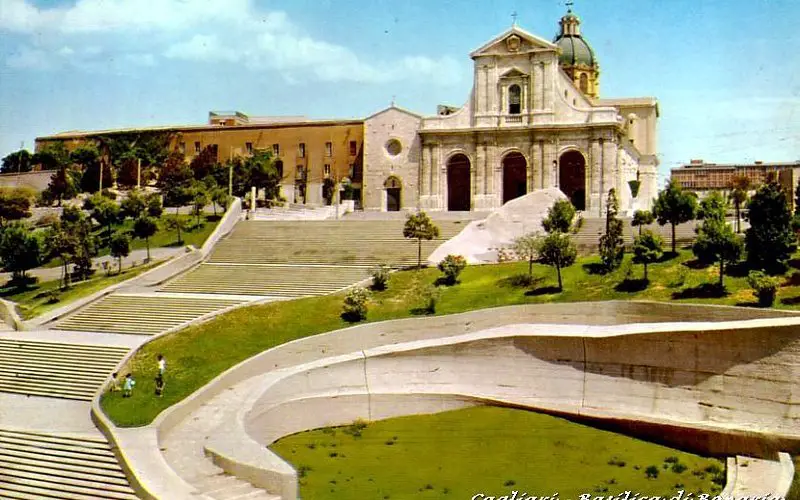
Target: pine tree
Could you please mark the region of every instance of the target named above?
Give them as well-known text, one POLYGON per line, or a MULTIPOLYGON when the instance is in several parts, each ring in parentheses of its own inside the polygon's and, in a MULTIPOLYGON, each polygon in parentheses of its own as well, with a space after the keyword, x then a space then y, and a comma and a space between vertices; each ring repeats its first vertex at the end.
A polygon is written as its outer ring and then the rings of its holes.
POLYGON ((746 232, 745 241, 747 253, 747 261, 751 269, 760 269, 772 273, 780 273, 785 271, 788 261, 796 249, 795 236, 792 232, 791 223, 791 216, 785 194, 776 182, 767 182, 758 190, 749 203, 749 215, 750 227, 746 232))
POLYGON ((618 213, 619 207, 615 191, 612 187, 608 194, 606 216, 606 233, 600 238, 599 247, 601 259, 606 272, 612 271, 620 266, 624 256, 623 225, 622 220, 618 218, 618 213))

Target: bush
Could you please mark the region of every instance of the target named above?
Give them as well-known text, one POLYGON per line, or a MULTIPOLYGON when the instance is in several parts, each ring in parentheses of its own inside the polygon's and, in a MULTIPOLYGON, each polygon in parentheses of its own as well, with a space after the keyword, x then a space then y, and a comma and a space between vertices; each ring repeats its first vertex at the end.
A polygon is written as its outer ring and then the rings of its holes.
POLYGON ((342 318, 349 322, 357 322, 366 318, 367 312, 367 304, 369 296, 367 290, 361 287, 356 287, 349 290, 346 295, 344 300, 342 318))
POLYGON ((752 271, 748 277, 748 283, 753 290, 753 294, 758 300, 759 307, 771 307, 775 300, 779 283, 778 279, 768 276, 761 271, 752 271))
POLYGON ((463 256, 450 254, 446 256, 438 265, 438 269, 444 274, 444 283, 448 285, 455 285, 458 281, 458 277, 467 264, 465 259, 463 256))
POLYGON ((371 270, 372 284, 371 289, 375 291, 381 291, 386 290, 388 285, 390 269, 387 265, 383 264, 377 266, 371 270))
POLYGON ((648 479, 654 479, 658 478, 660 472, 657 466, 653 465, 649 465, 645 470, 645 474, 648 479))

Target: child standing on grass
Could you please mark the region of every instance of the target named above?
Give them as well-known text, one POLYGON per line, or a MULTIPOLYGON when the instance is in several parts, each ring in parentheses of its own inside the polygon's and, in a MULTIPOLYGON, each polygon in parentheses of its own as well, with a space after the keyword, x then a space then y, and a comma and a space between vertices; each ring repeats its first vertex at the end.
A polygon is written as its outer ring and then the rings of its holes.
POLYGON ((112 375, 110 385, 109 392, 116 392, 120 391, 120 387, 118 378, 118 374, 119 373, 115 372, 112 375))
POLYGON ((123 397, 131 397, 133 388, 135 385, 135 381, 129 372, 126 376, 125 381, 123 387, 123 397))
POLYGON ((158 372, 160 377, 163 377, 165 370, 166 366, 166 362, 162 354, 158 354, 158 372))

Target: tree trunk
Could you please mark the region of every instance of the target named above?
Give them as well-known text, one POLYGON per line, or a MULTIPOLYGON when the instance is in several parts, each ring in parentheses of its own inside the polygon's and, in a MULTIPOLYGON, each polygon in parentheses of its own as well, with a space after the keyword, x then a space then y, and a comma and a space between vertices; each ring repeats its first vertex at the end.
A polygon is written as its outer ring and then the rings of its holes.
POLYGON ((118 259, 118 274, 121 274, 122 264, 122 256, 119 256, 118 259))
POLYGON ((644 262, 644 279, 646 283, 648 280, 648 266, 647 262, 644 262))
POLYGON ((561 267, 562 266, 558 265, 556 267, 557 270, 558 282, 559 291, 563 291, 563 287, 561 271, 561 267))
POLYGON ((532 276, 532 270, 533 258, 529 259, 529 277, 532 276))
POLYGON ((724 281, 723 283, 724 277, 724 259, 720 259, 719 278, 719 285, 720 289, 724 288, 724 281))
POLYGON ((149 241, 149 237, 145 237, 146 242, 147 254, 147 262, 149 263, 151 258, 150 256, 149 241))
POLYGON ((421 243, 422 239, 420 238, 418 238, 418 264, 417 268, 420 269, 421 269, 421 243))
POLYGON ((175 214, 176 220, 176 225, 178 240, 178 244, 182 244, 181 231, 181 226, 179 218, 179 207, 176 207, 176 216, 175 214))
POLYGON ((677 224, 673 223, 671 224, 672 230, 672 251, 673 255, 676 254, 676 243, 675 239, 676 229, 676 225, 677 224))
POLYGON ((740 222, 740 205, 738 202, 735 204, 736 218, 736 232, 738 235, 741 231, 740 222))

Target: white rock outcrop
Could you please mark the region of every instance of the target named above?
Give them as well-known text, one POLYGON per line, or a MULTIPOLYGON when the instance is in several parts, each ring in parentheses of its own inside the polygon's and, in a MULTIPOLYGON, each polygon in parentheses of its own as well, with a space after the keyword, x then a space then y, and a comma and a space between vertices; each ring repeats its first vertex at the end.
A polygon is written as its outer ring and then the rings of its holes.
POLYGON ((496 263, 498 258, 496 248, 511 245, 516 238, 531 232, 542 231, 541 223, 550 208, 556 201, 567 198, 557 187, 535 191, 519 198, 510 201, 498 209, 494 210, 486 219, 472 222, 457 235, 440 246, 428 257, 428 263, 437 264, 449 254, 462 255, 469 264, 496 263))

